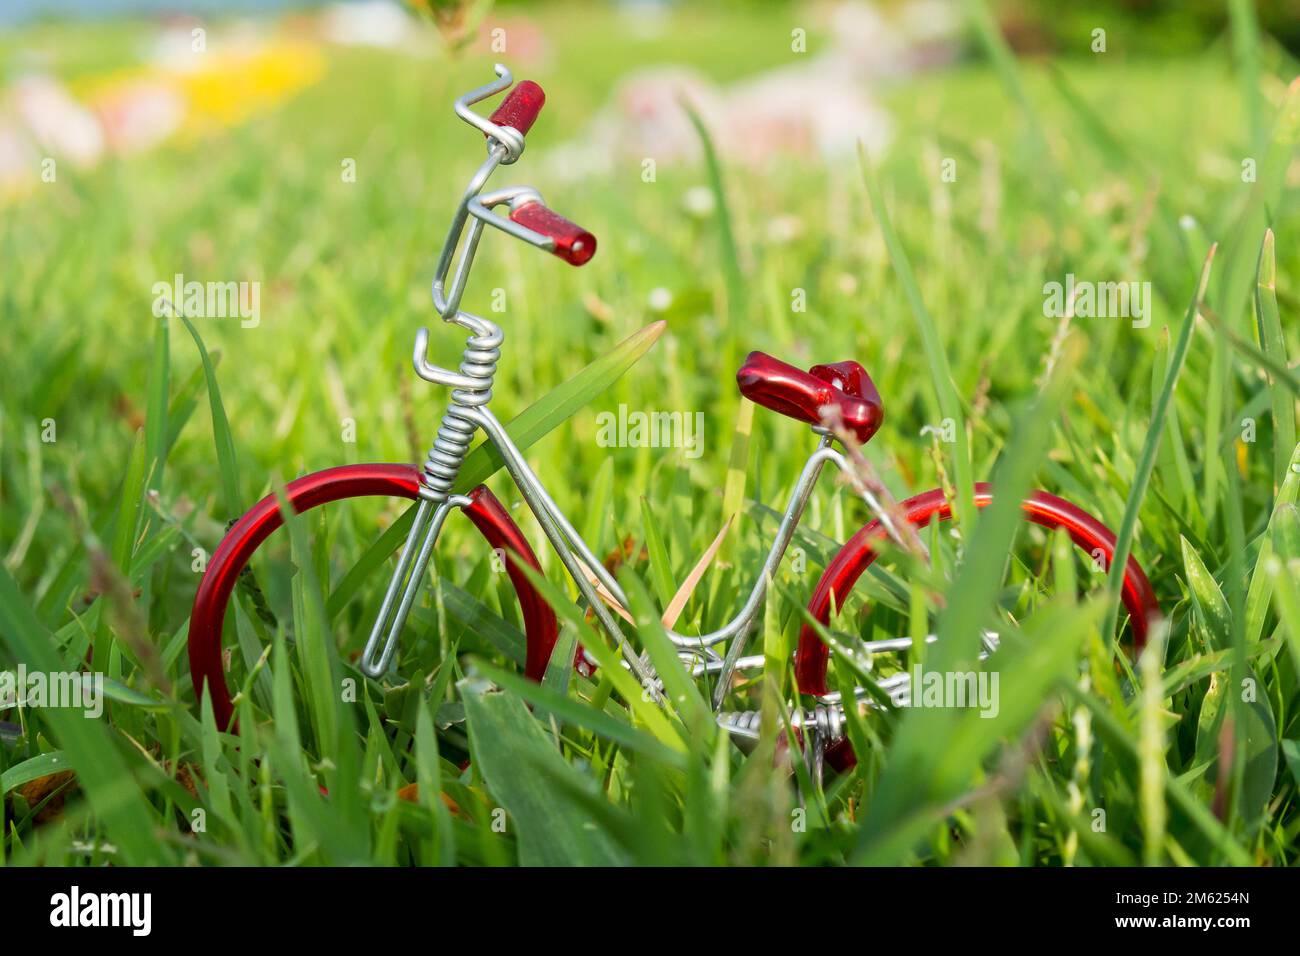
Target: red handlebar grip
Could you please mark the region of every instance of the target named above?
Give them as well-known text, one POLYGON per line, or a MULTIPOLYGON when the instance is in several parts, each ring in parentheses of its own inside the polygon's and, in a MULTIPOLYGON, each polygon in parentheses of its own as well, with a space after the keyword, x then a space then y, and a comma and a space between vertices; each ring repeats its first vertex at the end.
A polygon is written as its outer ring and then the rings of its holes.
POLYGON ((515 86, 490 117, 490 121, 498 126, 514 128, 522 134, 527 134, 537 119, 545 100, 545 93, 536 82, 525 80, 515 86))
POLYGON ((555 244, 552 253, 575 266, 581 266, 590 260, 596 251, 596 239, 593 234, 550 210, 541 203, 534 201, 518 207, 510 213, 510 218, 515 222, 554 240, 555 244))

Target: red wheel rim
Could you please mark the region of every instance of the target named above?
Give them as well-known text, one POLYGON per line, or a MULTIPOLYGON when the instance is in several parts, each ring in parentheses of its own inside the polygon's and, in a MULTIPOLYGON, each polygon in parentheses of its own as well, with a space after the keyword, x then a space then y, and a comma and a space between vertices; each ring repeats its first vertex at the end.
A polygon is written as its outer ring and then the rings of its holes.
MULTIPOLYGON (((197 694, 210 693, 218 727, 229 727, 234 708, 225 677, 221 647, 223 626, 229 601, 241 573, 264 540, 283 524, 283 516, 274 493, 262 499, 230 528, 212 557, 194 599, 188 638, 191 678, 197 694)), ((419 498, 420 470, 411 464, 369 464, 335 467, 298 478, 285 486, 285 496, 297 514, 330 502, 359 497, 395 497, 413 500, 419 498)), ((507 567, 524 617, 527 646, 526 676, 540 681, 557 638, 558 628, 554 612, 513 562, 507 567)), ((471 502, 464 510, 492 547, 510 550, 535 569, 541 570, 537 558, 508 513, 484 485, 470 493, 471 502)))
MULTIPOLYGON (((845 544, 825 570, 807 608, 815 619, 824 626, 828 623, 832 597, 848 596, 861 575, 878 556, 872 543, 883 538, 886 533, 878 518, 866 525, 845 544)), ((1096 518, 1069 502, 1045 492, 1035 490, 1023 501, 1023 510, 1027 520, 1049 529, 1065 528, 1076 545, 1088 552, 1100 551, 1108 562, 1114 557, 1115 535, 1096 518)), ((1160 617, 1160 609, 1149 581, 1136 559, 1130 556, 1127 562, 1123 584, 1122 598, 1132 622, 1135 646, 1140 649, 1144 644, 1151 622, 1160 617)), ((828 692, 826 679, 829 651, 812 626, 806 624, 801 630, 795 662, 796 679, 801 693, 821 696, 828 692)), ((908 521, 919 528, 935 520, 948 520, 952 515, 951 504, 940 489, 934 489, 899 503, 908 521)), ((975 501, 978 508, 985 508, 994 498, 991 484, 976 484, 975 501)))

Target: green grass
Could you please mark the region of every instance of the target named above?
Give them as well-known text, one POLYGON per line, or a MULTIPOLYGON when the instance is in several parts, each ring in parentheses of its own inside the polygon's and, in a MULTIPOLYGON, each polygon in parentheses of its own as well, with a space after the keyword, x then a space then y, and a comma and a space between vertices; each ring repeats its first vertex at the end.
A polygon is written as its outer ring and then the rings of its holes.
MULTIPOLYGON (((635 641, 664 677, 664 701, 646 696, 580 607, 559 563, 503 473, 489 479, 537 549, 563 634, 543 684, 523 681, 521 620, 508 583, 466 521, 451 520, 399 657, 401 680, 369 683, 354 668, 400 541, 405 502, 337 505, 301 516, 266 545, 226 624, 239 732, 224 733, 194 697, 184 645, 199 563, 237 514, 298 474, 346 462, 421 460, 447 397, 409 371, 414 329, 432 326, 432 360, 451 363, 461 340, 433 316, 427 285, 448 213, 482 146, 448 109, 452 96, 483 81, 490 63, 333 49, 322 81, 282 107, 198 144, 174 145, 44 185, 0 215, 4 376, 0 378, 0 668, 95 669, 109 678, 104 721, 55 710, 6 711, 0 746, 4 863, 400 864, 627 863, 1296 864, 1300 824, 1300 543, 1295 281, 1300 272, 1291 63, 1234 3, 1233 33, 1198 57, 1153 61, 1113 54, 1046 64, 1008 58, 987 29, 974 29, 969 61, 880 91, 899 128, 892 149, 871 164, 781 160, 751 170, 721 155, 698 167, 659 162, 656 183, 641 182, 639 161, 589 184, 566 183, 544 157, 581 127, 628 65, 676 60, 727 81, 789 60, 789 18, 749 9, 681 12, 664 36, 635 39, 605 7, 545 6, 537 14, 554 48, 542 69, 517 68, 546 86, 549 104, 509 182, 535 182, 551 204, 600 236, 600 254, 582 271, 489 236, 465 305, 486 314, 492 288, 506 289, 505 342, 493 408, 528 431, 530 462, 599 555, 619 551, 635 641), (787 419, 742 405, 732 383, 737 359, 756 348, 803 366, 852 358, 866 365, 885 400, 887 422, 864 454, 896 498, 941 485, 960 497, 972 480, 1057 492, 1102 518, 1148 571, 1168 618, 1139 657, 1105 571, 1057 536, 1026 532, 1008 504, 922 534, 930 562, 887 554, 823 635, 838 648, 879 636, 942 636, 913 655, 935 669, 972 667, 979 628, 1000 631, 1001 712, 889 710, 849 718, 858 767, 818 782, 786 755, 792 674, 777 667, 727 694, 728 709, 762 709, 763 739, 746 755, 712 724, 709 687, 676 665, 658 622, 663 607, 733 514, 732 527, 676 624, 680 631, 714 630, 740 608, 813 437, 787 419), (262 324, 153 318, 151 285, 180 272, 191 278, 262 280, 262 324), (1044 316, 1043 283, 1078 278, 1152 282, 1153 322, 1044 316), (597 414, 631 408, 705 412, 704 453, 599 446, 597 414), (616 345, 659 319, 668 327, 643 357, 598 395, 585 383, 524 411, 587 367, 627 366, 616 345), (66 767, 77 773, 60 810, 27 803, 19 788, 66 767), (727 201, 703 221, 684 212, 683 195, 701 185, 727 201), (576 640, 603 664, 589 680, 567 666, 576 640), (948 418, 961 430, 952 444, 921 431, 948 418), (1200 310, 1197 284, 1212 243, 1219 243, 1200 310), (801 221, 791 237, 766 228, 779 215, 801 221), (940 182, 939 158, 957 159, 957 182, 940 182), (1244 156, 1258 159, 1257 183, 1240 181, 1244 156), (358 182, 340 182, 341 159, 356 159, 358 182), (665 311, 648 305, 659 287, 673 294, 665 311), (808 311, 791 311, 791 290, 804 289, 808 311)), ((870 517, 859 498, 828 477, 820 486, 747 650, 788 663, 812 588, 833 551, 870 517)), ((112 67, 140 28, 117 24, 107 45, 93 28, 45 26, 3 38, 2 57, 32 44, 74 78, 112 67)), ((883 680, 898 662, 834 656, 832 688, 883 680)))

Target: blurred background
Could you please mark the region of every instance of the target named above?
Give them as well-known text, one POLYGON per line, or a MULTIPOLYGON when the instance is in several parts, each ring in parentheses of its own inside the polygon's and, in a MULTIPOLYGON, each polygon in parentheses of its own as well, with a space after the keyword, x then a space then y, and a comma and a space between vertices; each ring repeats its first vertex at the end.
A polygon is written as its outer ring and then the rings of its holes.
MULTIPOLYGON (((543 84, 550 96, 524 161, 507 172, 600 236, 600 255, 579 271, 494 236, 485 247, 466 305, 483 310, 493 288, 510 295, 498 413, 508 417, 647 321, 669 320, 655 370, 628 377, 608 399, 710 410, 721 424, 705 462, 725 455, 738 402, 730 377, 746 351, 760 347, 798 364, 857 358, 875 375, 899 435, 879 462, 904 490, 937 478, 919 431, 937 412, 906 308, 865 202, 858 144, 878 166, 962 391, 991 422, 979 461, 994 458, 1007 420, 1001 404, 1034 384, 1058 327, 1043 311, 1041 285, 1070 271, 1154 283, 1156 323, 1134 342, 1112 324, 1087 328, 1123 408, 1147 391, 1144 368, 1210 239, 1227 239, 1243 208, 1243 157, 1260 154, 1294 68, 1300 22, 1295 2, 1240 2, 954 3, 947 0, 681 3, 623 0, 308 3, 6 0, 0 21, 0 239, 8 375, 0 387, 8 421, 53 418, 78 431, 78 443, 44 448, 44 467, 69 468, 90 500, 111 500, 117 469, 83 468, 144 423, 144 370, 154 347, 153 285, 175 277, 260 284, 258 321, 204 320, 200 331, 216 354, 250 501, 273 470, 287 476, 346 460, 420 460, 445 397, 410 380, 412 330, 432 319, 427 285, 449 213, 481 154, 481 141, 451 114, 452 98, 488 80, 496 60, 543 84), (720 160, 721 180, 711 178, 685 104, 697 112, 720 160)), ((181 511, 214 493, 211 440, 201 419, 177 436, 167 470, 185 474, 181 511)), ((6 428, 3 453, 10 492, 32 478, 26 430, 6 428)), ((1289 167, 1271 214, 1285 275, 1295 168, 1289 167)), ((626 450, 628 503, 651 478, 655 457, 626 450)), ((191 343, 172 333, 173 387, 198 371, 191 343)), ((570 438, 591 444, 594 419, 576 418, 570 438)), ((1249 235, 1232 255, 1253 264, 1260 237, 1249 235)), ((58 549, 55 514, 34 538, 58 549)), ((22 507, 7 516, 21 541, 29 518, 22 507)), ((460 343, 439 331, 436 347, 453 355, 460 343)), ((545 478, 582 484, 542 461, 545 478)), ((760 430, 787 427, 762 416, 760 430)))
MULTIPOLYGON (((852 359, 866 366, 884 399, 887 420, 866 454, 896 497, 953 481, 953 441, 939 439, 936 385, 950 376, 963 409, 974 478, 989 479, 1023 408, 1053 368, 1069 368, 1068 396, 1034 480, 1117 527, 1126 507, 1171 348, 1210 242, 1220 242, 1206 308, 1234 338, 1198 321, 1133 547, 1176 623, 1169 664, 1193 659, 1203 646, 1185 580, 1241 582, 1228 541, 1263 538, 1294 442, 1294 397, 1265 373, 1296 354, 1300 4, 1286 0, 1086 3, 920 0, 713 3, 598 0, 320 3, 0 0, 0 556, 40 618, 76 660, 84 655, 83 620, 107 593, 136 649, 157 646, 179 694, 189 695, 183 636, 199 571, 231 519, 284 479, 348 461, 422 461, 448 397, 411 374, 414 330, 433 324, 433 360, 450 364, 464 339, 435 322, 428 286, 448 219, 483 154, 483 137, 453 116, 453 98, 490 80, 495 61, 544 86, 548 101, 522 159, 493 182, 536 185, 551 207, 596 233, 600 252, 580 270, 496 234, 485 238, 464 307, 499 319, 506 336, 493 404, 505 421, 642 327, 665 319, 664 335, 638 366, 528 452, 532 464, 599 553, 641 564, 648 516, 665 525, 670 567, 684 575, 745 502, 725 554, 688 610, 690 629, 716 627, 734 612, 812 440, 799 426, 739 401, 734 371, 752 348, 801 366, 852 359), (155 311, 157 285, 177 278, 257 286, 256 311, 195 318, 221 388, 209 388, 194 337, 155 311), (602 448, 597 415, 623 406, 704 414, 700 458, 649 447, 602 448), (1067 277, 1150 284, 1150 322, 1049 314, 1044 285, 1067 277), (867 171, 878 180, 948 366, 927 360, 923 333, 865 190, 867 171), (1257 362, 1255 297, 1272 302, 1274 245, 1263 245, 1266 226, 1276 236, 1276 294, 1286 341, 1267 343, 1272 364, 1257 362), (108 538, 130 587, 109 587, 99 542, 108 538)), ((1276 736, 1296 739, 1293 672, 1268 684, 1277 726, 1261 732, 1235 857, 1220 855, 1184 820, 1168 860, 1295 862, 1297 761, 1278 774, 1276 736), (1277 827, 1258 837, 1267 806, 1277 827)), ((934 851, 941 861, 1073 862, 1064 824, 1038 835, 1079 784, 1066 761, 1052 764, 1049 796, 1012 794, 1007 805, 1033 806, 1018 849, 999 836, 934 851)), ((1198 687, 1173 691, 1169 770, 1191 780, 1198 806, 1217 799, 1208 766, 1222 738, 1198 687)), ((808 568, 780 571, 793 594, 807 595, 826 555, 870 517, 852 491, 827 485, 808 507, 808 568)), ((335 586, 406 503, 369 501, 333 510, 318 560, 324 585, 335 586)), ((438 572, 517 622, 517 612, 492 589, 483 545, 458 521, 439 543, 438 572)), ((1131 862, 1141 850, 1133 776, 1116 763, 1103 781, 1114 836, 1089 843, 1093 861, 1131 862)), ((820 837, 795 841, 777 789, 770 859, 819 863, 836 857, 820 837)), ((262 587, 283 621, 293 619, 287 542, 270 542, 262 587)), ((387 574, 332 622, 341 649, 355 657, 387 574)), ((774 660, 790 649, 801 620, 784 599, 763 639, 774 660)), ((500 475, 492 480, 557 580, 556 560, 500 475)), ((431 669, 449 632, 429 624, 416 646, 431 669)), ((867 619, 863 635, 907 632, 902 612, 867 619)), ((1162 860, 1158 829, 1148 829, 1147 861, 1162 860)), ((765 836, 753 830, 753 858, 770 858, 765 836)), ((1132 723, 1117 688, 1112 710, 1132 723)))
MULTIPOLYGON (((42 594, 72 526, 57 510, 32 519, 51 482, 86 500, 89 514, 112 505, 120 455, 146 420, 146 370, 158 346, 153 287, 174 278, 259 284, 257 320, 204 319, 198 327, 215 356, 249 503, 270 481, 349 460, 421 460, 446 397, 409 374, 411 335, 433 317, 427 287, 448 216, 481 155, 481 138, 453 117, 452 98, 487 81, 497 60, 546 87, 549 99, 522 161, 498 181, 536 184, 551 206, 596 232, 601 253, 580 271, 494 235, 481 253, 466 307, 483 311, 505 289, 507 343, 495 400, 504 420, 645 323, 666 318, 669 330, 654 356, 544 448, 576 441, 580 459, 542 454, 537 464, 563 503, 575 503, 606 453, 595 448, 595 413, 621 403, 708 411, 711 432, 689 478, 712 511, 739 406, 732 375, 745 353, 758 347, 799 365, 853 358, 866 364, 886 399, 888 440, 871 449, 899 495, 942 479, 922 429, 939 415, 905 300, 866 202, 858 144, 877 167, 963 395, 973 403, 976 468, 986 475, 1010 422, 1007 403, 1030 393, 1061 329, 1044 311, 1042 285, 1068 273, 1153 283, 1155 320, 1146 331, 1111 322, 1081 326, 1108 378, 1091 380, 1092 423, 1107 437, 1145 401, 1152 360, 1211 239, 1227 240, 1238 283, 1253 271, 1259 231, 1234 237, 1247 206, 1243 157, 1261 157, 1296 63, 1297 4, 1236 2, 956 3, 947 0, 681 3, 623 0, 305 3, 7 0, 0 15, 0 312, 4 318, 4 512, 9 562, 42 594), (697 112, 720 163, 715 179, 685 106, 697 112), (59 422, 59 443, 35 441, 44 420, 59 422)), ((206 414, 176 432, 158 497, 208 545, 227 517, 208 513, 218 489, 206 414)), ((617 523, 635 525, 638 498, 668 461, 646 449, 618 449, 617 523)), ((192 410, 201 372, 189 338, 176 328, 165 341, 174 401, 192 410)), ((1269 210, 1283 276, 1290 270, 1295 168, 1287 165, 1269 210)), ((800 451, 757 458, 755 497, 778 499, 800 451)), ((1112 520, 1124 497, 1122 480, 1094 488, 1075 487, 1112 520)), ((771 449, 788 423, 760 414, 754 447, 771 449)), ((457 336, 435 328, 435 357, 458 353, 457 336)), ((154 607, 158 620, 181 611, 190 582, 179 581, 173 609, 154 607)), ((689 563, 695 545, 684 542, 673 557, 689 563)))

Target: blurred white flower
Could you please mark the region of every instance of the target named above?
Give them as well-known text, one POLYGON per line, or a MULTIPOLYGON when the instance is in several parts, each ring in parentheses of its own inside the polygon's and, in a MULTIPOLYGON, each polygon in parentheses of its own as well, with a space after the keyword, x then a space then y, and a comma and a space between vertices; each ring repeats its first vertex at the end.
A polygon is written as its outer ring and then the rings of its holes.
POLYGON ((648 305, 652 312, 661 313, 667 311, 671 306, 673 302, 673 295, 671 291, 665 287, 657 287, 649 292, 648 301, 648 305))
POLYGON ((180 74, 193 73, 200 69, 207 49, 206 30, 198 20, 185 18, 172 23, 159 31, 152 41, 146 60, 152 65, 169 72, 180 74), (203 29, 203 53, 196 50, 195 30, 203 29))
POLYGON ((16 125, 0 121, 0 194, 28 183, 36 178, 39 159, 31 142, 16 125))
POLYGON ((913 0, 904 6, 901 12, 901 21, 908 35, 920 41, 935 40, 949 40, 960 31, 962 16, 957 4, 951 0, 913 0))
POLYGON ((343 45, 354 45, 393 49, 403 46, 413 37, 414 21, 404 9, 390 0, 365 0, 357 3, 333 3, 325 10, 321 18, 322 35, 329 41, 343 45))
POLYGON ((791 242, 804 233, 804 224, 802 219, 793 215, 778 215, 770 219, 767 224, 766 233, 768 240, 776 245, 791 242))
POLYGON ((104 151, 104 135, 92 111, 77 102, 57 80, 43 76, 28 76, 15 81, 11 93, 15 111, 39 146, 59 158, 66 159, 77 166, 86 167, 96 163, 104 151))
POLYGON ((683 197, 683 208, 692 218, 705 219, 711 216, 715 209, 715 198, 711 189, 703 186, 696 186, 688 190, 683 197))

